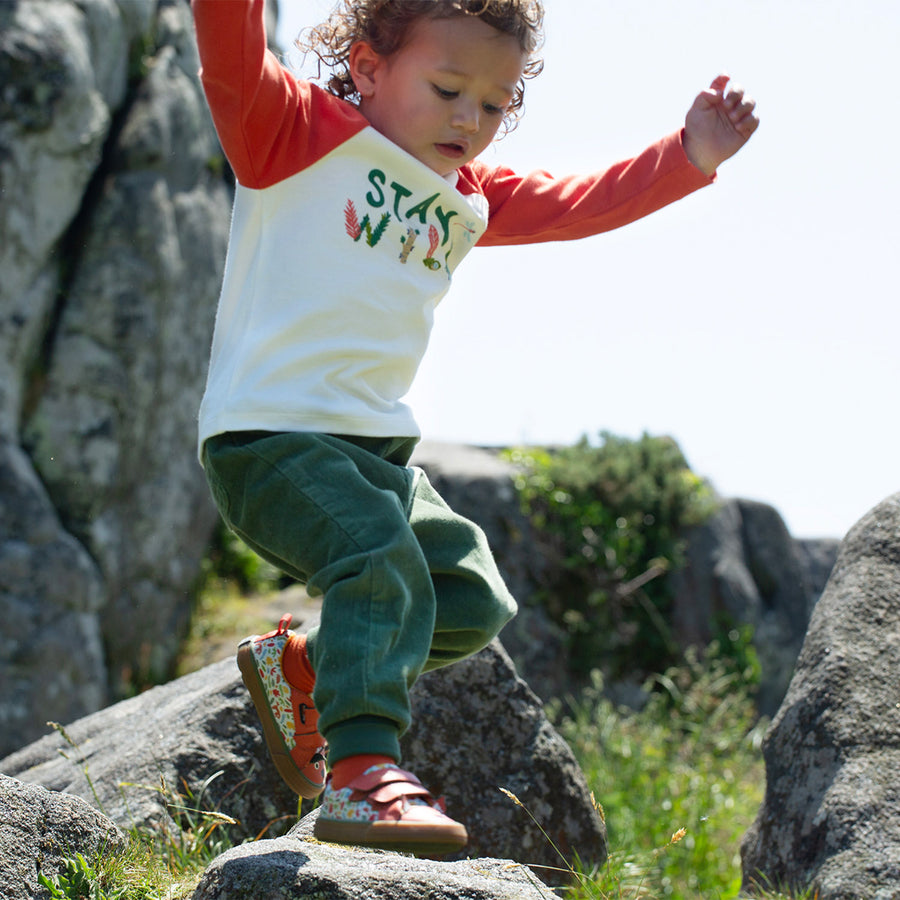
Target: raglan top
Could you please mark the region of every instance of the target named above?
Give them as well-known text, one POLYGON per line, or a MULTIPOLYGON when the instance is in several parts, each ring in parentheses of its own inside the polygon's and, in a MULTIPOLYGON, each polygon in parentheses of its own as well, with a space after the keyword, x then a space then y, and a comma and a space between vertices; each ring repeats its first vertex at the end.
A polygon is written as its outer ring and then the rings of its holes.
POLYGON ((230 238, 215 325, 207 384, 199 415, 199 442, 226 430, 311 431, 378 437, 416 437, 420 433, 410 409, 403 401, 427 347, 435 307, 448 290, 453 272, 471 247, 583 238, 633 221, 711 182, 685 158, 680 132, 665 138, 637 157, 596 175, 555 178, 543 171, 521 176, 506 168, 491 168, 476 159, 445 179, 374 130, 355 106, 288 72, 266 46, 263 0, 192 0, 203 85, 219 138, 236 178, 230 238))

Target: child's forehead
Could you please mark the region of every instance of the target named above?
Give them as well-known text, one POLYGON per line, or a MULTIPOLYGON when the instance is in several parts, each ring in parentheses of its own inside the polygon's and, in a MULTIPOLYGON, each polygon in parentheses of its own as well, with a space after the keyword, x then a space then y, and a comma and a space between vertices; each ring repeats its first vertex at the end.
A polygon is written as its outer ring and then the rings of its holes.
POLYGON ((449 17, 423 18, 412 24, 406 39, 395 53, 418 57, 437 68, 465 74, 475 66, 509 72, 514 84, 521 76, 521 71, 527 61, 527 54, 522 50, 516 37, 501 31, 474 15, 449 17))

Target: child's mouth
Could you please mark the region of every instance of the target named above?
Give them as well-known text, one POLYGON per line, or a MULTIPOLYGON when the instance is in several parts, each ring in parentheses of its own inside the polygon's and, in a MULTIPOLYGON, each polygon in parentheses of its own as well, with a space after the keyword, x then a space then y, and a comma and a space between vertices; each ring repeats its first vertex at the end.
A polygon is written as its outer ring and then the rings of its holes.
POLYGON ((465 153, 465 147, 461 144, 449 142, 447 143, 437 143, 435 146, 440 153, 445 156, 456 159, 462 157, 465 153))

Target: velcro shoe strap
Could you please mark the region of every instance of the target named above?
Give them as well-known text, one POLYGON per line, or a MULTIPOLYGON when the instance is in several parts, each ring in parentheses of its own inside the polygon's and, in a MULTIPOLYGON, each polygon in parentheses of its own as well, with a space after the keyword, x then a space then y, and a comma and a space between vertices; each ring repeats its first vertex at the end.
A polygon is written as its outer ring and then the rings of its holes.
POLYGON ((414 788, 425 790, 424 786, 416 776, 395 766, 383 766, 362 774, 352 781, 348 786, 355 791, 367 793, 379 786, 396 782, 408 784, 414 788))
MULTIPOLYGON (((420 799, 428 803, 433 799, 427 790, 408 783, 395 782, 375 788, 366 795, 362 794, 360 798, 365 797, 372 803, 379 805, 387 805, 403 797, 409 800, 420 799)), ((350 799, 357 799, 354 794, 350 799)))
POLYGON ((415 775, 394 766, 384 766, 360 776, 349 785, 352 792, 350 798, 351 802, 366 801, 373 809, 378 809, 380 818, 400 818, 409 809, 411 804, 420 804, 442 812, 446 809, 443 798, 435 799, 415 775))

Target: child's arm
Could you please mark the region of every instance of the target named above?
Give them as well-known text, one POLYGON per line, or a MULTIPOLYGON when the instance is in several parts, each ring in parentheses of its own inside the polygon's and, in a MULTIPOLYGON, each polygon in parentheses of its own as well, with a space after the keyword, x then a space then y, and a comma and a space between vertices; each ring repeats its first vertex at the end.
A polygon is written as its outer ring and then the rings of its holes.
POLYGON ((720 164, 739 151, 758 127, 759 121, 755 111, 756 102, 745 96, 743 89, 733 85, 729 87, 730 78, 726 75, 721 75, 713 80, 709 88, 698 95, 687 114, 685 122, 684 139, 684 150, 691 163, 708 176, 713 175, 720 164))
POLYGON ((294 174, 323 156, 343 140, 365 127, 366 123, 354 108, 293 77, 267 48, 264 0, 191 0, 201 61, 201 79, 222 146, 240 184, 253 189, 265 188, 294 174))
POLYGON ((658 142, 638 156, 593 175, 555 178, 542 171, 520 176, 505 168, 489 169, 477 160, 460 170, 461 177, 470 172, 474 177, 473 189, 481 190, 489 200, 490 218, 488 229, 479 242, 483 246, 577 239, 626 225, 667 205, 712 182, 719 164, 737 152, 759 126, 754 103, 739 87, 728 88, 729 76, 721 75, 693 101, 682 130, 658 142))
POLYGON ((479 189, 488 200, 490 212, 488 229, 478 243, 482 246, 505 245, 579 239, 621 227, 650 214, 700 188, 712 183, 712 178, 702 173, 686 156, 680 131, 657 142, 636 157, 622 161, 604 171, 582 176, 575 175, 555 177, 544 171, 535 171, 523 176, 503 167, 491 169, 477 160, 460 170, 460 189, 464 194, 479 189), (471 187, 465 183, 471 177, 471 187))

